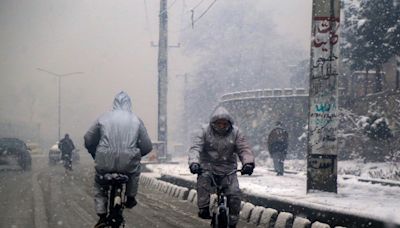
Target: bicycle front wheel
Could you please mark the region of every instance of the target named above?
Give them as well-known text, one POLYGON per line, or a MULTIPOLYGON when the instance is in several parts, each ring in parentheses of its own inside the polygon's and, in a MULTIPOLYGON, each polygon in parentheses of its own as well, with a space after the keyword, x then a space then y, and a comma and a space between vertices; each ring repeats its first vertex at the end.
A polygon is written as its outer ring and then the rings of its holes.
POLYGON ((120 228, 122 226, 119 224, 115 224, 111 225, 111 228, 120 228))
POLYGON ((217 217, 218 225, 217 227, 220 228, 227 228, 228 226, 228 216, 227 212, 225 208, 220 208, 220 209, 219 213, 217 217))
POLYGON ((218 213, 213 213, 211 224, 211 227, 214 228, 227 228, 229 223, 228 211, 224 208, 223 207, 219 207, 218 209, 218 213))

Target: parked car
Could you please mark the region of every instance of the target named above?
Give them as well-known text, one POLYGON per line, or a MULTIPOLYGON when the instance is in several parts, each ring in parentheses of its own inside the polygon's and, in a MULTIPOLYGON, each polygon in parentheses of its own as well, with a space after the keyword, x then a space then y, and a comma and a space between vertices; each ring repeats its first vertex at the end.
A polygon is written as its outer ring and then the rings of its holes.
MULTIPOLYGON (((56 165, 56 164, 61 162, 61 151, 58 146, 58 142, 52 146, 49 151, 49 165, 56 165)), ((78 163, 80 159, 79 151, 78 149, 74 149, 72 152, 72 163, 78 163)))
POLYGON ((17 138, 0 138, 0 164, 9 164, 14 163, 16 162, 22 169, 26 171, 31 170, 32 162, 31 156, 28 148, 24 141, 21 140, 17 138))

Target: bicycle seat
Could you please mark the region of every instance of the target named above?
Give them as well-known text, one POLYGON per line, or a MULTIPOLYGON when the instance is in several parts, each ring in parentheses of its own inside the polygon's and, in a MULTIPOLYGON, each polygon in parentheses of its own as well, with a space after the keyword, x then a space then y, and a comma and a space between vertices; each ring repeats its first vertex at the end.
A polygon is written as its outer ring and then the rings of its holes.
POLYGON ((102 184, 112 185, 115 184, 123 184, 128 182, 129 178, 128 176, 123 174, 117 173, 107 173, 103 175, 99 175, 99 178, 102 184))

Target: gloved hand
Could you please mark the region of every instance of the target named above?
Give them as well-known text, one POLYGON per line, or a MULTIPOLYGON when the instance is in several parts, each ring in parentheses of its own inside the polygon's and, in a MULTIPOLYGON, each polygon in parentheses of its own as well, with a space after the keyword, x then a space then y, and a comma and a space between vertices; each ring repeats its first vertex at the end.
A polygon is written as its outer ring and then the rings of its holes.
POLYGON ((192 163, 189 167, 191 173, 194 174, 201 174, 201 168, 199 163, 192 163))
POLYGON ((254 163, 246 163, 248 164, 244 164, 242 168, 241 173, 243 175, 252 175, 253 171, 255 166, 254 163))

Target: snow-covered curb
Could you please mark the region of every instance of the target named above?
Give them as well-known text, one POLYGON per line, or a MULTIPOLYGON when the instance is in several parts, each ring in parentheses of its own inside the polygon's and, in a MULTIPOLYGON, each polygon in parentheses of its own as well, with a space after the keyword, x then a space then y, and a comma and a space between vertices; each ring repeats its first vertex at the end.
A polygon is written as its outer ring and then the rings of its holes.
MULTIPOLYGON (((358 178, 362 178, 353 175, 339 176, 338 181, 338 194, 322 192, 306 193, 306 177, 304 172, 300 172, 296 174, 286 174, 285 176, 279 177, 269 170, 270 166, 258 165, 252 176, 244 176, 238 175, 238 177, 243 194, 242 200, 252 203, 259 206, 273 208, 279 211, 285 211, 308 218, 311 222, 318 221, 326 223, 332 226, 345 225, 353 227, 385 227, 386 224, 400 224, 399 208, 400 198, 397 197, 400 193, 400 188, 392 185, 375 184, 359 182, 358 178)), ((196 176, 190 173, 184 160, 175 164, 150 164, 146 165, 147 170, 153 171, 147 174, 164 181, 168 182, 191 189, 196 188, 196 176), (160 176, 164 173, 169 174, 165 176, 160 176)), ((298 170, 296 168, 284 170, 298 170)))
MULTIPOLYGON (((343 225, 351 227, 385 227, 385 225, 391 225, 394 227, 400 227, 400 226, 393 226, 392 219, 386 220, 377 216, 382 216, 385 214, 378 214, 375 216, 367 216, 360 211, 356 212, 355 211, 341 210, 328 205, 316 204, 316 203, 293 199, 283 197, 269 194, 267 195, 260 193, 251 188, 242 188, 243 194, 243 200, 262 206, 268 205, 269 209, 270 209, 282 212, 289 212, 293 214, 295 219, 304 217, 313 222, 319 221, 320 223, 324 222, 333 226, 343 225)), ((165 175, 158 173, 148 173, 152 176, 164 181, 187 187, 193 191, 195 187, 195 180, 185 176, 165 175)), ((313 193, 313 195, 319 195, 323 197, 327 194, 333 194, 331 193, 313 193)), ((277 216, 266 219, 276 221, 277 216)))
MULTIPOLYGON (((279 212, 275 209, 256 206, 250 203, 242 201, 242 206, 240 214, 240 218, 244 221, 258 226, 265 227, 285 228, 289 227, 296 228, 303 228, 310 227, 311 222, 307 219, 299 216, 293 216, 293 214, 286 212, 279 212)), ((172 197, 187 201, 197 206, 197 192, 193 189, 189 190, 188 188, 175 185, 168 182, 156 179, 154 176, 143 173, 140 177, 140 184, 142 187, 162 192, 172 197)), ((313 228, 331 228, 328 224, 318 222, 314 222, 311 226, 313 228)), ((210 204, 212 204, 216 199, 215 195, 212 195, 210 204)))

